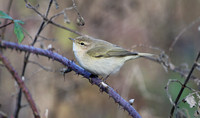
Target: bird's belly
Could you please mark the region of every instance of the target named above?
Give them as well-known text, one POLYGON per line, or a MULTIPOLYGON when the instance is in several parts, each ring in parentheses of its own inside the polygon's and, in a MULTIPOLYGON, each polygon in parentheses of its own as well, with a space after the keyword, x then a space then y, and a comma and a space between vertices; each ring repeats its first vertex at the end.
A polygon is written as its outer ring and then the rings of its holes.
POLYGON ((121 66, 125 63, 119 58, 114 57, 108 58, 93 58, 91 57, 90 59, 84 60, 81 62, 80 63, 81 66, 90 72, 94 74, 103 76, 104 77, 108 76, 108 75, 116 72, 120 70, 121 66))

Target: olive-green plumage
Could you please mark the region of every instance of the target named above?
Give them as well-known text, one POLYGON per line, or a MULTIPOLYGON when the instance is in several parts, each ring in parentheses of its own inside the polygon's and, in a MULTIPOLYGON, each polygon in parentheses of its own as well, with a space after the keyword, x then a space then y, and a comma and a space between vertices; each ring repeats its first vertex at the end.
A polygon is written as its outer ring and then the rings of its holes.
POLYGON ((94 74, 103 76, 104 77, 116 72, 121 68, 126 61, 140 57, 146 57, 153 56, 153 54, 145 53, 131 52, 123 48, 103 40, 97 39, 87 36, 81 36, 74 39, 70 39, 73 40, 73 50, 76 58, 79 64, 85 69, 94 74))

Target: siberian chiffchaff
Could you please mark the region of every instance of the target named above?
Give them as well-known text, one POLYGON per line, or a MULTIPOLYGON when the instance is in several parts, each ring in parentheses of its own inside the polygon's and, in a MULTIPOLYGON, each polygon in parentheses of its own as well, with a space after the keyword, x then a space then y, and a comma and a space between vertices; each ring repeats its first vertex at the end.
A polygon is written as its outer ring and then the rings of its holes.
POLYGON ((140 57, 150 57, 154 55, 152 54, 146 53, 130 52, 123 48, 103 40, 93 38, 86 35, 87 36, 81 36, 74 39, 71 38, 69 39, 73 41, 73 49, 76 59, 80 65, 82 67, 88 71, 95 75, 99 75, 103 77, 103 78, 107 78, 110 74, 114 73, 120 70, 120 69, 124 64, 126 61, 140 57))

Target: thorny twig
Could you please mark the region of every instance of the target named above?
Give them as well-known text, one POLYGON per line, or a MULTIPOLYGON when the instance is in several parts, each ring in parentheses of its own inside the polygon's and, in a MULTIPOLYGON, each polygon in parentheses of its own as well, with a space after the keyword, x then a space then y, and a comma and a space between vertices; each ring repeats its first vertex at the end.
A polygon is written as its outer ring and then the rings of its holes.
POLYGON ((2 53, 0 53, 0 59, 4 64, 8 71, 11 73, 18 85, 22 90, 22 91, 24 94, 33 112, 35 118, 40 118, 39 111, 37 109, 33 99, 32 98, 32 97, 28 89, 24 83, 24 82, 19 75, 11 65, 10 63, 5 56, 2 55, 2 53))
POLYGON ((19 50, 21 51, 33 53, 38 55, 42 55, 46 57, 47 57, 59 62, 68 67, 74 71, 78 74, 80 74, 89 80, 90 80, 91 83, 96 85, 100 88, 102 92, 106 92, 109 96, 113 98, 115 102, 122 106, 133 118, 141 118, 141 117, 135 109, 131 106, 129 102, 128 102, 124 99, 112 88, 103 82, 102 81, 102 80, 96 77, 91 77, 91 73, 90 73, 74 63, 73 61, 69 60, 66 58, 62 56, 57 53, 53 52, 49 50, 45 50, 38 48, 32 47, 34 46, 21 45, 19 44, 6 41, 1 41, 0 39, 0 48, 9 48, 19 50))

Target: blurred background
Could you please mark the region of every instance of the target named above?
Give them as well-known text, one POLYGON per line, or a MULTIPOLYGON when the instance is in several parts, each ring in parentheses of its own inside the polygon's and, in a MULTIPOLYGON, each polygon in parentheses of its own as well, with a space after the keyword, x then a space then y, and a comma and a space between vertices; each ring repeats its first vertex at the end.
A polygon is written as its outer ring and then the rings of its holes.
MULTIPOLYGON (((200 49, 200 35, 199 31, 200 19, 200 0, 122 0, 76 0, 76 4, 81 16, 85 19, 85 26, 79 26, 76 24, 77 14, 74 10, 66 11, 67 18, 71 21, 70 24, 65 23, 63 14, 54 20, 57 23, 93 37, 105 40, 118 45, 129 50, 159 54, 164 50, 169 57, 169 60, 178 67, 183 66, 190 69, 200 49), (169 49, 175 39, 182 32, 171 52, 169 49)), ((31 93, 36 103, 42 117, 45 117, 45 113, 48 109, 49 118, 129 118, 130 116, 106 94, 100 92, 98 87, 91 85, 87 80, 73 72, 68 73, 64 76, 58 71, 65 66, 57 62, 41 56, 31 55, 25 74, 25 82, 31 93), (48 71, 45 70, 32 62, 36 62, 46 68, 48 71)), ((170 71, 166 72, 162 65, 146 59, 140 58, 136 60, 128 61, 121 69, 118 73, 110 76, 107 82, 113 88, 126 100, 135 99, 133 106, 139 112, 143 118, 168 118, 172 106, 170 103, 166 93, 165 88, 169 79, 177 79, 183 82, 185 79, 178 74, 170 71)), ((48 45, 52 45, 55 49, 54 51, 72 60, 75 60, 72 50, 72 43, 67 39, 70 37, 75 38, 77 35, 49 24, 42 31, 35 46, 42 48, 47 49, 48 45)), ((4 67, 0 67, 0 110, 10 117, 14 114, 16 107, 16 99, 18 92, 18 87, 8 71, 4 67)), ((23 28, 34 38, 43 19, 30 9, 26 8, 24 1, 13 1, 10 10, 10 14, 14 19, 18 19, 25 22, 23 28)), ((24 53, 16 52, 8 49, 3 51, 4 55, 10 60, 12 64, 19 74, 22 73, 24 53)), ((65 8, 72 6, 72 0, 56 0, 59 5, 59 9, 53 4, 49 14, 51 16, 60 12, 65 8)), ((35 0, 30 3, 36 6, 39 4, 38 9, 44 15, 50 0, 35 0)), ((4 39, 13 42, 18 42, 13 32, 13 24, 6 28, 4 39)), ((180 84, 174 83, 169 86, 169 91, 174 101, 180 89, 180 84)), ((21 118, 33 117, 30 107, 26 106, 21 109, 19 116, 21 118)), ((187 103, 180 103, 180 109, 187 109, 187 112, 192 118, 196 108, 190 108, 187 103)), ((0 10, 7 12, 9 0, 0 0, 0 10)), ((30 45, 32 40, 26 35, 22 44, 30 45)), ((197 89, 198 85, 194 82, 190 80, 189 87, 197 89)), ((186 90, 181 98, 184 98, 191 91, 186 90)), ((27 102, 23 95, 22 101, 22 105, 27 105, 27 102)), ((196 71, 194 75, 198 77, 200 72, 196 71)))

